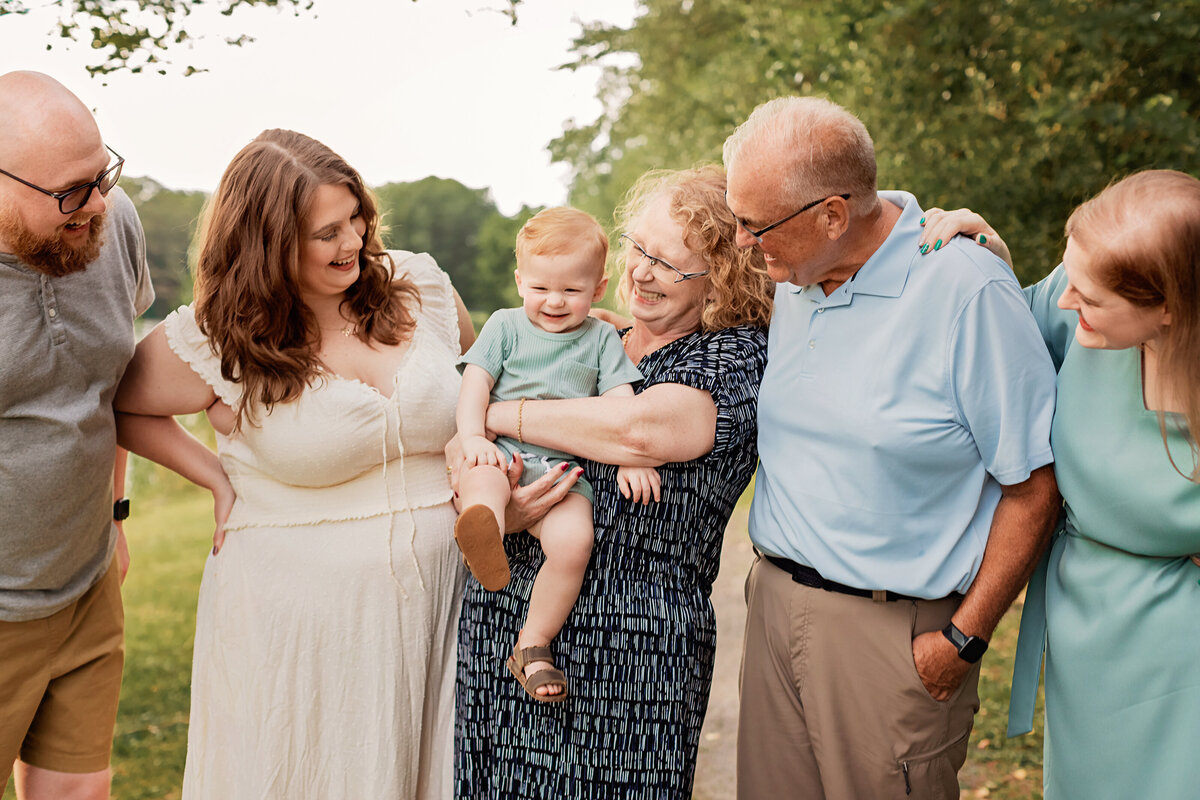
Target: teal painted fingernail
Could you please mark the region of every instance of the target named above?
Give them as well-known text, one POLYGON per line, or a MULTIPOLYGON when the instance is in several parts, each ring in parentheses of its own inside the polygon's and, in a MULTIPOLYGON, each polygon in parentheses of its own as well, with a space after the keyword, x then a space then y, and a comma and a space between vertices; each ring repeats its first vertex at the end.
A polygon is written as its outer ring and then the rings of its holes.
POLYGON ((928 252, 929 248, 929 244, 928 243, 921 245, 920 252, 921 254, 925 254, 928 252))
POLYGON ((986 244, 987 240, 987 239, 986 235, 982 234, 978 235, 978 240, 980 244, 986 244))
POLYGON ((940 249, 941 243, 942 245, 942 241, 940 238, 935 244, 933 248, 935 251, 940 249))
POLYGON ((920 219, 920 225, 924 225, 926 220, 925 216, 920 219))

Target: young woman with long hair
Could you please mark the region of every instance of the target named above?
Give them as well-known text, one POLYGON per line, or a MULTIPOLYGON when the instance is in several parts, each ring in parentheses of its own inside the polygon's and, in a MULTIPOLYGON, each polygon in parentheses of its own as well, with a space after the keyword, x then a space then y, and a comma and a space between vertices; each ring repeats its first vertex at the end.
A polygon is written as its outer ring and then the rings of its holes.
POLYGON ((442 448, 455 433, 456 360, 475 337, 465 310, 446 276, 428 255, 383 250, 375 203, 358 173, 322 143, 294 132, 269 129, 237 153, 209 205, 200 236, 194 304, 178 309, 141 342, 116 398, 121 442, 214 491, 218 528, 199 594, 187 760, 183 790, 184 798, 449 797, 451 773, 455 629, 465 572, 452 538, 455 514, 442 448), (171 416, 205 411, 217 435, 217 455, 183 432, 171 416))
MULTIPOLYGON (((1200 610, 1200 396, 1200 179, 1177 171, 1152 170, 1121 179, 1075 210, 1066 226, 1067 242, 1062 265, 1026 292, 1058 370, 1058 392, 1052 436, 1057 482, 1064 499, 1065 521, 1027 590, 1010 711, 1010 736, 1030 730, 1044 641, 1046 721, 1044 775, 1046 798, 1193 797, 1200 782, 1200 761, 1195 755, 1200 705, 1200 642, 1195 621, 1200 610)), ((974 213, 962 211, 929 215, 925 243, 961 231, 996 242, 995 232, 974 213)))

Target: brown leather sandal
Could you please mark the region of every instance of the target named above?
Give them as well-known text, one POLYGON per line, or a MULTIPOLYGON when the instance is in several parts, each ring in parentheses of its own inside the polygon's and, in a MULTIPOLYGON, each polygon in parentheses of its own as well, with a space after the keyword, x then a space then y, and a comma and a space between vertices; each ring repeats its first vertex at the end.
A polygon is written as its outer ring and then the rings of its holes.
POLYGON ((563 672, 554 667, 553 655, 549 646, 536 646, 519 649, 519 645, 514 645, 513 654, 507 661, 507 667, 517 681, 529 695, 539 702, 554 703, 567 699, 568 691, 566 679, 563 672), (541 661, 551 663, 551 667, 539 670, 526 677, 524 670, 528 664, 541 661), (538 694, 535 689, 548 685, 562 686, 562 691, 556 694, 538 694))
POLYGON ((511 576, 501 534, 494 514, 489 508, 480 503, 464 509, 455 523, 455 539, 471 572, 487 591, 498 591, 508 584, 511 576))

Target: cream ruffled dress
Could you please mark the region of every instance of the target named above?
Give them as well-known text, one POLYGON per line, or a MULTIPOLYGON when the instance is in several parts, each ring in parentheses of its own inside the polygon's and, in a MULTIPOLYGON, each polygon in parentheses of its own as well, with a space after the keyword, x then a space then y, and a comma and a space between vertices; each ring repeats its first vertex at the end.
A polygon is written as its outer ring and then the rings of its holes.
MULTIPOLYGON (((414 336, 387 394, 359 382, 331 375, 227 438, 218 435, 218 455, 238 495, 220 554, 207 560, 199 595, 184 799, 446 798, 451 796, 455 648, 464 572, 453 538, 454 511, 441 449, 455 432, 454 412, 459 380, 455 365, 460 353, 456 309, 449 280, 428 255, 392 252, 399 273, 408 273, 421 291, 414 336)), ((219 362, 186 306, 165 321, 169 346, 232 407, 239 401, 241 387, 221 379, 219 362)))

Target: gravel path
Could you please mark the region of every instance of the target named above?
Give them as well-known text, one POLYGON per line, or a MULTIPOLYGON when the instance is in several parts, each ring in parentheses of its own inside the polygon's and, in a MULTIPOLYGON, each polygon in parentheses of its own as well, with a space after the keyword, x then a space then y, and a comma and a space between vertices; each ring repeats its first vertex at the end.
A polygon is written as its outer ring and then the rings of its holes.
POLYGON ((748 511, 739 509, 734 514, 726 530, 720 571, 714 584, 712 598, 717 618, 717 644, 712 691, 704 725, 702 729, 693 794, 694 800, 729 800, 735 796, 735 749, 738 707, 738 682, 745 614, 744 583, 754 556, 746 531, 748 511))

